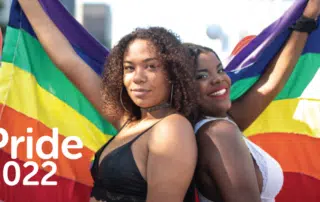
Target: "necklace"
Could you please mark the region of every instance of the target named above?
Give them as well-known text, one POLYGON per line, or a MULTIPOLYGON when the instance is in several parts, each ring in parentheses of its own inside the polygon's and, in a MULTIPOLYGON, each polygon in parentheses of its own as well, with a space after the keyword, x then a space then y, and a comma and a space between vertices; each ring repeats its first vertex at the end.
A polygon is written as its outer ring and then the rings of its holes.
POLYGON ((148 112, 156 111, 156 110, 164 108, 168 108, 172 106, 168 103, 165 103, 151 107, 145 108, 141 108, 141 110, 148 112))

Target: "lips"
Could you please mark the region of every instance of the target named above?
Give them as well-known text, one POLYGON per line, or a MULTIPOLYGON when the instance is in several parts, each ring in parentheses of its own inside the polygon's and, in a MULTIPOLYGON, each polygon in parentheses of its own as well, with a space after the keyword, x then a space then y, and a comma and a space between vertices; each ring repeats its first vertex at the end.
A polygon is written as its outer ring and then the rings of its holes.
POLYGON ((228 96, 228 92, 229 92, 228 88, 223 87, 225 88, 220 88, 216 90, 215 90, 212 92, 208 94, 208 96, 214 98, 223 99, 227 97, 228 96))
POLYGON ((143 97, 149 93, 150 91, 151 90, 141 89, 132 89, 131 91, 134 96, 139 97, 143 97))
POLYGON ((222 89, 220 90, 215 92, 209 95, 212 96, 219 96, 224 95, 227 91, 227 89, 222 89))

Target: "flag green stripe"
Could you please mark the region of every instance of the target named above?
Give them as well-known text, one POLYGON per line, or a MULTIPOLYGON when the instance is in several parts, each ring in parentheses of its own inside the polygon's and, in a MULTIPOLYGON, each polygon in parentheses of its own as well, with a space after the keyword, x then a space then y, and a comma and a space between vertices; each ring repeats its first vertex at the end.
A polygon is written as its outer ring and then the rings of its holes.
POLYGON ((232 85, 231 90, 231 94, 230 96, 232 101, 235 100, 244 94, 259 78, 259 76, 255 76, 257 77, 252 77, 244 79, 239 80, 233 84, 232 85))
POLYGON ((281 93, 276 97, 276 100, 287 99, 295 98, 300 97, 305 89, 309 84, 312 80, 318 70, 320 66, 320 54, 318 53, 307 53, 305 54, 299 58, 298 62, 293 72, 281 93))
POLYGON ((116 134, 116 130, 104 119, 83 95, 52 62, 49 58, 39 42, 33 37, 23 30, 16 29, 8 26, 5 41, 6 45, 3 52, 3 56, 2 60, 6 62, 13 63, 14 59, 14 65, 34 75, 39 85, 46 90, 67 104, 94 124, 99 129, 106 134, 112 135, 116 134))
MULTIPOLYGON (((318 70, 320 66, 320 54, 316 53, 306 53, 300 57, 295 68, 288 81, 283 89, 276 98, 275 100, 279 100, 286 99, 296 98, 300 96, 313 78, 318 70)), ((231 92, 231 99, 234 100, 238 98, 242 95, 258 80, 260 76, 255 76, 257 77, 252 77, 240 80, 236 82, 232 85, 231 92)))

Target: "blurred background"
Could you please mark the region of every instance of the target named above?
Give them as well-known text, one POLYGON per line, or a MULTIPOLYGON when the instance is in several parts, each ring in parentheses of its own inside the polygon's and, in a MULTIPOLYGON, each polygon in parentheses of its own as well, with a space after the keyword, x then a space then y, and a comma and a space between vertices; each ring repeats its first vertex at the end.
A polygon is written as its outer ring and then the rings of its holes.
MULTIPOLYGON (((293 2, 295 0, 188 0, 190 1, 158 0, 60 0, 71 14, 100 42, 109 49, 113 47, 118 41, 122 37, 132 31, 137 27, 162 26, 167 28, 178 34, 183 42, 189 42, 196 43, 207 46, 213 49, 224 59, 230 54, 232 50, 239 40, 248 35, 257 35, 266 27, 283 14, 293 2)), ((10 9, 11 0, 0 0, 0 24, 3 35, 5 32, 5 27, 8 21, 10 9)))

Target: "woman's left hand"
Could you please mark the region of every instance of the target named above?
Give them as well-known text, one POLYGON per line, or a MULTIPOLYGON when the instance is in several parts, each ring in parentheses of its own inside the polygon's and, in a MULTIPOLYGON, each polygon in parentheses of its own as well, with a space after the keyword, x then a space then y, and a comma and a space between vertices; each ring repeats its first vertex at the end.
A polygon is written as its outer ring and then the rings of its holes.
POLYGON ((305 9, 304 10, 303 15, 306 17, 310 18, 317 19, 320 14, 320 0, 309 0, 305 9))

